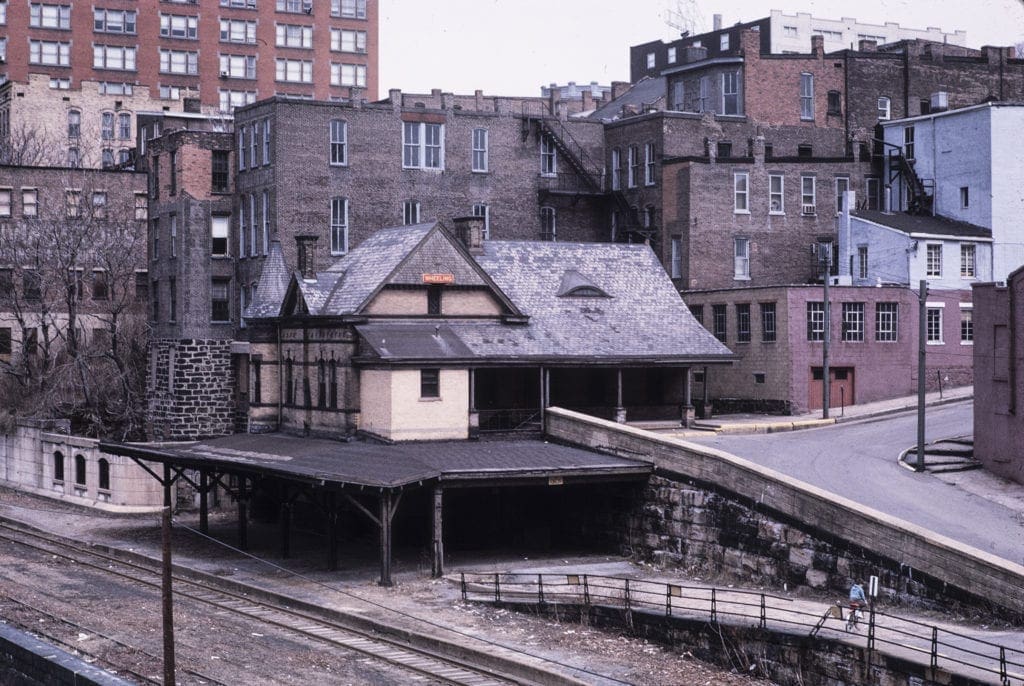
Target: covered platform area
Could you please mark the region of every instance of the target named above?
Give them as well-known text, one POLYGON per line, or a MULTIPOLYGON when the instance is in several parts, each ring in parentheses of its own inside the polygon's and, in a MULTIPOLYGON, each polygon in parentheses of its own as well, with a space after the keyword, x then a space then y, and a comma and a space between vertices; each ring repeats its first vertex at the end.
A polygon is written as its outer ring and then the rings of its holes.
POLYGON ((336 571, 339 561, 339 532, 353 519, 374 531, 379 549, 380 585, 391 586, 396 517, 429 541, 431 572, 437 578, 444 573, 446 536, 471 532, 481 540, 499 540, 515 529, 528 528, 544 515, 535 502, 556 503, 559 532, 566 538, 578 537, 604 515, 611 495, 626 486, 642 486, 654 470, 650 463, 537 440, 446 441, 390 444, 367 441, 336 441, 281 434, 237 434, 205 441, 170 445, 101 443, 101 451, 130 458, 162 484, 165 506, 172 506, 175 485, 193 488, 199 499, 199 530, 209 533, 208 514, 212 494, 219 491, 230 496, 237 504, 237 536, 240 549, 247 550, 249 522, 252 506, 273 507, 278 525, 281 557, 289 557, 294 517, 299 509, 305 517, 314 517, 326 533, 327 568, 336 571), (457 513, 446 523, 447 512, 457 513))

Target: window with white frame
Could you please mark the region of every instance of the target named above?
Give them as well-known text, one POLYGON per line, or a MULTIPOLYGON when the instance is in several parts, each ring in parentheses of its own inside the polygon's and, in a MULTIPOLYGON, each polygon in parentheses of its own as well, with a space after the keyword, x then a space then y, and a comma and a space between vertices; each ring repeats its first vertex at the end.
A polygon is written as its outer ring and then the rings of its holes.
POLYGON ((0 217, 7 218, 12 216, 13 198, 13 192, 11 188, 0 188, 0 217))
POLYGON ((30 40, 29 63, 37 65, 58 66, 70 66, 70 43, 66 42, 30 40))
POLYGON ((720 34, 720 51, 728 51, 730 44, 730 37, 728 33, 720 34))
POLYGON ((672 86, 672 94, 671 109, 675 111, 685 111, 685 85, 683 81, 675 81, 672 86))
POLYGON ((858 247, 858 278, 863 279, 868 278, 869 267, 868 260, 868 245, 862 245, 858 247))
POLYGON ((228 7, 242 9, 257 9, 257 0, 219 0, 219 5, 222 7, 228 7))
POLYGON ((812 215, 816 214, 816 177, 805 175, 801 177, 801 214, 806 215, 812 215))
POLYGON ((746 172, 734 172, 734 213, 749 213, 749 174, 746 172))
POLYGON ((677 47, 669 47, 667 51, 667 62, 670 64, 674 64, 677 60, 677 47))
POLYGON ((180 87, 160 84, 159 89, 159 98, 161 99, 180 100, 180 87))
POLYGON ((554 141, 550 135, 543 135, 540 142, 541 162, 541 174, 547 176, 553 176, 557 174, 557 156, 554 141))
POLYGON ((366 0, 331 0, 331 16, 336 17, 362 19, 366 19, 366 0))
POLYGON ((750 278, 750 239, 745 237, 738 237, 734 239, 734 279, 742 280, 746 280, 750 278))
MULTIPOLYGON (((248 195, 248 199, 250 222, 250 238, 249 242, 250 256, 255 257, 258 253, 258 234, 259 228, 258 205, 257 195, 254 193, 248 195)), ((240 251, 240 257, 245 256, 240 251)), ((244 204, 244 195, 242 201, 244 204)))
POLYGON ((488 130, 484 128, 474 128, 472 134, 472 172, 487 172, 489 160, 488 157, 488 130))
POLYGON ((117 132, 119 140, 131 140, 131 114, 122 112, 117 115, 117 132))
POLYGON ((484 239, 489 239, 490 226, 489 223, 489 205, 482 203, 475 203, 472 208, 472 215, 478 217, 482 217, 484 221, 483 236, 484 239))
POLYGON ((159 54, 160 60, 160 72, 171 74, 188 74, 193 75, 198 74, 198 52, 166 49, 161 49, 159 54))
POLYGON ((420 221, 420 214, 421 206, 419 201, 413 200, 408 200, 403 202, 403 221, 404 225, 409 225, 418 224, 420 221))
POLYGON ((656 170, 655 151, 653 143, 646 143, 644 146, 644 183, 649 186, 655 184, 655 174, 656 170))
POLYGON ((879 342, 896 342, 898 338, 898 303, 894 302, 877 302, 875 306, 875 340, 879 342))
POLYGON ((973 313, 972 304, 968 303, 960 303, 960 342, 964 345, 972 345, 974 332, 973 325, 973 313))
POLYGON ((943 338, 942 323, 943 303, 926 303, 926 338, 927 344, 943 344, 943 338))
POLYGON ((611 151, 611 186, 612 190, 621 190, 621 151, 617 148, 613 148, 611 151))
POLYGON ((794 37, 792 38, 798 37, 798 27, 794 26, 783 26, 783 32, 786 37, 794 37))
POLYGON ((263 190, 262 195, 262 210, 261 214, 262 220, 262 253, 265 257, 269 252, 270 221, 270 194, 268 190, 263 190))
POLYGON ((736 115, 740 113, 739 89, 739 71, 730 71, 722 74, 722 114, 729 115, 736 115))
POLYGON ((846 302, 842 304, 842 340, 846 342, 862 342, 864 339, 864 322, 865 304, 862 302, 846 302))
POLYGON ((331 201, 330 228, 331 244, 331 251, 332 255, 346 254, 348 250, 348 202, 346 198, 340 197, 333 197, 331 201))
POLYGON ((801 120, 814 120, 814 93, 813 74, 804 72, 800 76, 800 116, 801 120))
MULTIPOLYGON (((835 182, 836 204, 836 215, 841 214, 843 210, 844 195, 850 188, 850 181, 848 177, 836 177, 835 182)), ((848 208, 852 210, 853 208, 848 208)))
POLYGON ((417 122, 403 122, 403 167, 417 169, 444 169, 444 124, 417 122))
POLYGON ((2 0, 0 3, 0 25, 6 25, 7 21, 7 0, 2 0))
POLYGON ((81 131, 81 112, 76 109, 68 110, 67 117, 67 128, 68 138, 75 139, 79 138, 81 131))
POLYGON ((256 99, 256 92, 230 89, 219 89, 219 107, 221 111, 230 112, 235 108, 254 103, 256 99))
POLYGON ((115 112, 101 112, 101 140, 111 140, 114 138, 115 128, 115 112))
POLYGON ((555 209, 549 206, 541 207, 540 213, 541 225, 541 240, 555 241, 557 236, 556 215, 555 209))
POLYGON ((867 209, 872 210, 880 210, 880 179, 876 177, 865 177, 865 193, 867 205, 867 209))
POLYGON ((256 75, 256 61, 257 57, 254 55, 228 55, 222 54, 219 56, 220 62, 220 74, 225 77, 245 79, 255 79, 256 75))
POLYGON ((646 61, 647 69, 653 69, 656 65, 656 55, 654 52, 646 53, 646 61))
POLYGON ((697 111, 702 113, 708 111, 708 106, 710 101, 710 97, 709 93, 710 89, 710 76, 701 76, 699 82, 699 89, 698 106, 697 111))
POLYGON ((331 85, 337 86, 356 87, 366 87, 366 65, 331 63, 331 85))
POLYGON ((312 48, 312 34, 313 28, 309 26, 281 24, 276 24, 276 46, 280 47, 303 48, 312 48))
MULTIPOLYGON (((198 17, 194 16, 160 14, 160 36, 170 38, 186 40, 193 40, 197 39, 198 25, 198 17)), ((221 21, 222 41, 223 39, 223 27, 226 22, 221 21)))
POLYGON ((904 156, 909 160, 915 159, 915 126, 907 126, 903 128, 904 140, 904 144, 903 148, 904 156))
POLYGON ((310 60, 296 60, 279 58, 275 60, 275 79, 278 81, 302 83, 312 83, 312 72, 313 62, 310 60))
POLYGON ((269 117, 263 120, 261 129, 262 131, 262 164, 265 166, 271 164, 271 122, 269 117))
POLYGON ((769 213, 781 215, 785 213, 784 186, 784 175, 780 174, 769 174, 769 213))
POLYGON ((256 44, 256 32, 257 22, 248 20, 220 19, 220 41, 223 42, 247 44, 256 44))
POLYGON ((880 120, 889 120, 891 117, 891 103, 890 98, 886 96, 882 96, 877 99, 877 118, 880 120))
POLYGON ((682 238, 678 236, 671 237, 670 266, 670 275, 672 279, 680 279, 682 276, 682 238))
POLYGON ((807 318, 807 341, 816 342, 824 341, 825 327, 825 311, 824 302, 816 301, 806 302, 807 318))
POLYGON ((128 71, 134 71, 136 68, 136 47, 93 45, 94 56, 93 65, 95 69, 106 69, 128 71))
POLYGON ((960 273, 962 278, 975 278, 976 274, 976 248, 975 244, 966 243, 960 245, 960 273))
POLYGON ((33 217, 38 216, 38 190, 33 188, 22 188, 22 215, 26 217, 33 217))
POLYGON ((311 0, 276 0, 276 5, 275 7, 278 12, 295 13, 303 13, 301 12, 311 13, 311 0))
POLYGON ((136 11, 126 10, 94 9, 94 32, 106 33, 136 34, 136 19, 137 15, 136 11))
POLYGON ((71 11, 71 6, 67 5, 62 5, 40 4, 34 3, 30 5, 30 26, 37 28, 64 29, 70 29, 71 11))
POLYGON ((245 199, 244 193, 240 199, 239 203, 238 222, 239 231, 238 232, 238 253, 239 257, 245 257, 245 244, 248 233, 248 225, 247 221, 248 213, 248 204, 245 199))
POLYGON ((629 145, 627 152, 627 186, 634 189, 638 184, 639 171, 640 167, 639 156, 639 151, 637 145, 629 145))
POLYGON ((332 120, 330 123, 330 165, 342 166, 347 165, 347 122, 343 120, 332 120))
POLYGON ((336 51, 354 53, 365 53, 367 33, 365 31, 342 29, 331 29, 331 50, 336 51))
MULTIPOLYGON (((7 37, 0 37, 0 62, 6 61, 7 57, 7 37)), ((4 3, 0 3, 1 6, 4 3)))
POLYGON ((931 277, 942 277, 942 257, 943 245, 935 243, 926 244, 926 276, 931 277))

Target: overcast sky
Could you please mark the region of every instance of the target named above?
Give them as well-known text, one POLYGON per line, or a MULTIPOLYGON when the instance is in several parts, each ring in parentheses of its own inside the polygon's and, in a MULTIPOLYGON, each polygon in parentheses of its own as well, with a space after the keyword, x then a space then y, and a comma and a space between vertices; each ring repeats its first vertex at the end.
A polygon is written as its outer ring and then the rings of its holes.
MULTIPOLYGON (((456 93, 470 93, 478 89, 493 95, 539 95, 542 85, 629 80, 629 46, 659 39, 667 40, 679 35, 665 23, 666 9, 679 3, 665 0, 380 0, 380 97, 386 97, 389 87, 411 92, 429 92, 433 87, 456 93)), ((724 26, 766 17, 774 7, 790 15, 801 10, 821 19, 838 19, 849 15, 860 21, 880 24, 890 20, 911 29, 935 26, 947 31, 966 30, 968 46, 1011 45, 1024 41, 1024 0, 862 0, 856 4, 846 0, 733 0, 729 2, 696 0, 688 4, 702 20, 696 32, 711 30, 712 15, 722 13, 724 26)))

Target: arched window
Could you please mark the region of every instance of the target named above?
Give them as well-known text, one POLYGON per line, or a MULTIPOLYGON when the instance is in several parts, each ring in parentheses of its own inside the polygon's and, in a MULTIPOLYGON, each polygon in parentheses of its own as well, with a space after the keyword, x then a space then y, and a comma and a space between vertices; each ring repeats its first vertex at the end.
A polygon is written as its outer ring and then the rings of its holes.
POLYGON ((78 139, 81 134, 81 112, 78 110, 69 110, 67 115, 68 127, 68 139, 78 139))
POLYGON ((329 404, 331 409, 337 409, 338 405, 338 394, 337 371, 337 361, 333 359, 329 362, 329 404))
POLYGON ((110 490, 110 471, 108 459, 102 458, 98 462, 98 487, 102 490, 110 490))
POLYGON ((59 451, 54 451, 53 456, 53 477, 54 481, 64 482, 64 455, 59 451))
POLYGON ((554 208, 546 206, 541 208, 540 212, 541 224, 541 240, 553 241, 556 240, 556 212, 554 208))
POLYGON ((75 483, 82 486, 86 486, 86 460, 84 456, 80 454, 75 454, 75 483))
POLYGON ((118 138, 121 140, 131 140, 131 114, 127 113, 120 113, 118 116, 118 138))
POLYGON ((115 113, 108 111, 101 114, 101 140, 113 140, 115 136, 115 113))

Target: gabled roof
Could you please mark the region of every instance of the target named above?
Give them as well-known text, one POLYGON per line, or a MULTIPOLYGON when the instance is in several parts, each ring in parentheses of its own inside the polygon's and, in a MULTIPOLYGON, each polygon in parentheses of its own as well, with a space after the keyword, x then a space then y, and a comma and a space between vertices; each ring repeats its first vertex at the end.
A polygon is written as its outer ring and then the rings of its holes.
POLYGON ((594 111, 588 118, 605 121, 619 120, 622 116, 623 107, 634 107, 638 113, 642 113, 644 106, 660 101, 664 102, 666 95, 666 79, 662 77, 644 77, 629 88, 626 92, 594 111))
POLYGON ((901 212, 893 213, 885 213, 873 210, 854 210, 851 215, 858 218, 908 234, 925 234, 943 236, 973 238, 986 238, 991 239, 992 235, 991 229, 960 221, 939 216, 923 215, 913 215, 901 212))
POLYGON ((279 240, 271 241, 269 252, 262 269, 259 282, 251 303, 243 314, 244 318, 259 318, 274 317, 279 316, 291 276, 285 263, 279 240))

